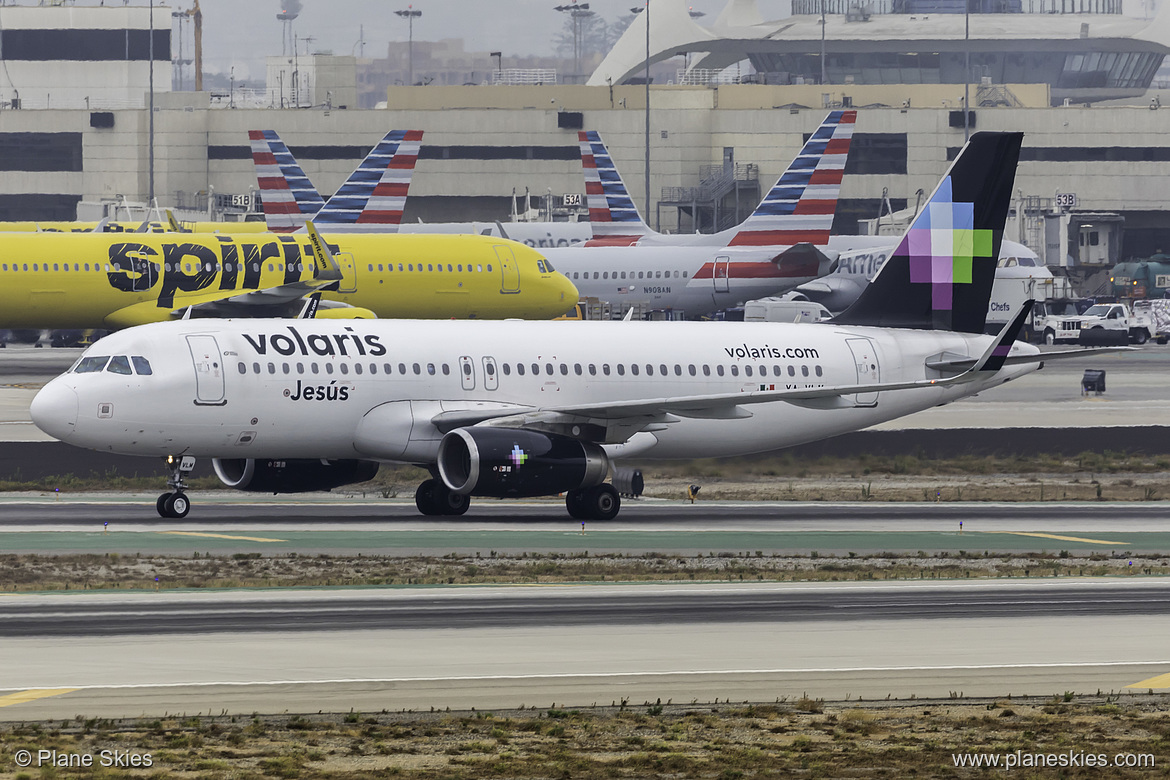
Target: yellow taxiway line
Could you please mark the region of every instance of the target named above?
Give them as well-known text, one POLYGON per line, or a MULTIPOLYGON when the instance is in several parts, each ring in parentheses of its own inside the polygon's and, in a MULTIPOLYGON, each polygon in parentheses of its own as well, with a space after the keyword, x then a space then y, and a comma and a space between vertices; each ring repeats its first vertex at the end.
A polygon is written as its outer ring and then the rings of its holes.
POLYGON ((50 689, 32 689, 11 694, 4 696, 0 696, 0 707, 5 707, 33 701, 39 699, 66 694, 78 690, 75 688, 54 688, 50 689))
POLYGON ((162 531, 163 534, 210 538, 271 543, 284 542, 288 540, 258 537, 240 536, 211 533, 176 531, 162 531))
POLYGON ((1170 673, 1157 676, 1126 686, 1126 688, 1143 689, 1163 689, 1170 688, 1170 673))
POLYGON ((1033 532, 1001 532, 1006 534, 1050 539, 1062 541, 1119 546, 1125 546, 1131 544, 1127 542, 1115 541, 1109 541, 1043 533, 1033 532))

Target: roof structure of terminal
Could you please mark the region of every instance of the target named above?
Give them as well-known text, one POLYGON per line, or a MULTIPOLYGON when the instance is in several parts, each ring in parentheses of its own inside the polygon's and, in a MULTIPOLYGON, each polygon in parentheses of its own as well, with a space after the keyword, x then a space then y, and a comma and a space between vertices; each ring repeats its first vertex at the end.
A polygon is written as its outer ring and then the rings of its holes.
POLYGON ((640 13, 590 78, 590 85, 623 84, 640 79, 646 63, 646 23, 649 16, 651 64, 687 54, 692 84, 743 61, 750 63, 751 80, 772 84, 877 84, 990 82, 997 84, 1048 83, 1054 103, 1095 101, 1143 95, 1170 47, 1170 17, 1163 2, 1154 18, 1140 19, 1122 15, 1117 0, 970 0, 972 6, 997 11, 969 14, 969 40, 965 40, 967 18, 960 0, 790 0, 794 16, 765 21, 755 0, 730 0, 708 28, 700 25, 688 12, 687 0, 651 0, 649 14, 640 13), (969 52, 970 73, 964 64, 969 52), (822 44, 822 6, 825 11, 822 44))

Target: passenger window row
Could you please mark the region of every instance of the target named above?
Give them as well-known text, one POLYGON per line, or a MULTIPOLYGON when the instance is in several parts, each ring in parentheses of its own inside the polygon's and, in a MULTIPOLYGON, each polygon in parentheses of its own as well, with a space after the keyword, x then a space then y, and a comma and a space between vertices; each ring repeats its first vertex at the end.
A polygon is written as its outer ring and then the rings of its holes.
MULTIPOLYGON (((279 373, 287 375, 292 374, 303 375, 307 373, 315 375, 323 373, 328 376, 337 373, 341 375, 385 374, 390 376, 395 373, 393 364, 389 363, 378 364, 374 362, 366 364, 356 362, 351 365, 345 362, 338 363, 326 362, 322 364, 298 362, 294 363, 283 362, 279 364, 268 362, 264 364, 255 361, 250 365, 242 361, 238 363, 238 373, 244 375, 250 373, 275 375, 279 373)), ((397 373, 401 375, 411 374, 421 376, 424 372, 428 375, 434 376, 440 373, 448 377, 451 373, 451 365, 444 363, 439 365, 428 363, 424 366, 415 362, 409 367, 404 363, 397 363, 397 373)))
MULTIPOLYGON (((320 365, 316 362, 278 363, 270 362, 264 364, 252 362, 250 369, 253 374, 293 374, 302 375, 306 373, 332 375, 336 372, 341 375, 383 374, 388 375, 438 375, 449 376, 452 372, 449 364, 414 364, 397 363, 397 373, 391 363, 378 364, 373 362, 366 364, 356 362, 351 365, 345 362, 337 363, 326 362, 320 365)), ((571 368, 565 363, 547 363, 515 364, 503 363, 500 367, 504 376, 511 376, 514 370, 517 376, 524 376, 530 372, 534 377, 542 374, 568 376, 571 368)), ((694 377, 700 373, 707 378, 713 374, 719 377, 727 376, 740 377, 742 368, 736 363, 726 367, 720 363, 714 366, 689 364, 685 370, 687 375, 694 377)), ((684 370, 682 364, 673 364, 673 373, 667 364, 629 364, 630 375, 638 376, 644 371, 647 376, 684 376, 684 370)), ((765 378, 769 377, 769 367, 765 365, 753 366, 745 363, 742 367, 743 376, 765 378)), ((571 372, 577 376, 598 376, 599 365, 574 363, 571 372)), ((604 376, 611 376, 614 371, 617 376, 626 376, 627 366, 623 363, 613 365, 602 363, 599 372, 604 376)), ((771 367, 771 375, 775 377, 797 377, 798 369, 790 364, 786 369, 778 364, 771 367)), ((819 365, 812 366, 802 365, 799 370, 801 377, 823 377, 823 368, 819 365)), ((246 362, 238 362, 239 375, 249 374, 249 366, 246 362)), ((470 376, 472 370, 470 365, 464 365, 464 374, 470 376)), ((495 374, 494 366, 489 363, 488 374, 495 374)))
POLYGON ((149 362, 145 357, 139 356, 93 356, 81 358, 75 365, 73 369, 73 373, 96 373, 104 370, 111 373, 126 375, 152 375, 152 370, 149 362))
MULTIPOLYGON (((404 264, 400 263, 397 266, 397 271, 416 272, 423 272, 424 268, 422 263, 415 264, 411 263, 404 264)), ((464 264, 447 264, 446 271, 453 273, 464 273, 464 264)), ((376 264, 377 272, 391 272, 395 271, 395 264, 376 264)), ((429 272, 443 272, 445 267, 441 264, 427 264, 425 270, 429 272)), ((468 273, 474 272, 481 273, 485 270, 481 263, 474 266, 470 263, 465 267, 468 273)), ((374 272, 375 264, 368 264, 368 272, 374 272)), ((485 269, 490 273, 493 269, 492 265, 488 264, 485 269)))
MULTIPOLYGON (((638 271, 636 279, 672 279, 671 271, 638 271)), ((599 272, 593 271, 591 279, 627 279, 627 271, 620 272, 615 271, 611 272, 607 271, 599 272)), ((577 280, 582 278, 581 272, 573 272, 572 279, 577 280)), ((680 279, 680 272, 676 270, 672 273, 674 279, 680 279)), ((635 272, 630 271, 628 277, 631 281, 635 279, 635 272)), ((688 278, 688 271, 681 271, 681 278, 688 278)), ((590 278, 589 272, 584 272, 583 277, 586 281, 590 278)))

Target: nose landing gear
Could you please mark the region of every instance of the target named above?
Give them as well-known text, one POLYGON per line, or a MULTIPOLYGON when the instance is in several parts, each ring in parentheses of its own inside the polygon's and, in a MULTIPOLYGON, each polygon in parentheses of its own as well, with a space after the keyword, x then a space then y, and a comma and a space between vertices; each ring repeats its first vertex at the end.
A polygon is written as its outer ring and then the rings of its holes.
POLYGON ((187 486, 184 479, 193 469, 195 465, 195 458, 191 456, 168 456, 165 461, 171 469, 171 475, 167 481, 167 486, 173 490, 159 496, 156 502, 156 510, 161 517, 167 518, 180 519, 186 516, 190 509, 190 501, 185 492, 187 486))

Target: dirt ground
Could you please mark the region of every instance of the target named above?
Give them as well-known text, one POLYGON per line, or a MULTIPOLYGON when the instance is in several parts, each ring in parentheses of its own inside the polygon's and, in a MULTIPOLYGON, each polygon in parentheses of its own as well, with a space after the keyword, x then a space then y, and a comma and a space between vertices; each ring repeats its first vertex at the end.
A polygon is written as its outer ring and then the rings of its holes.
POLYGON ((1084 696, 1058 693, 1047 699, 822 702, 810 692, 800 699, 764 703, 632 702, 577 709, 541 708, 493 712, 396 712, 266 716, 186 715, 164 720, 88 719, 0 726, 0 778, 144 777, 217 780, 263 778, 451 778, 716 778, 950 778, 975 777, 1130 778, 1167 776, 1170 765, 1170 697, 1146 692, 1084 696), (100 754, 103 750, 150 756, 151 767, 137 770, 87 769, 11 770, 18 750, 100 754), (981 753, 1019 763, 1016 771, 958 768, 955 763, 981 753))

